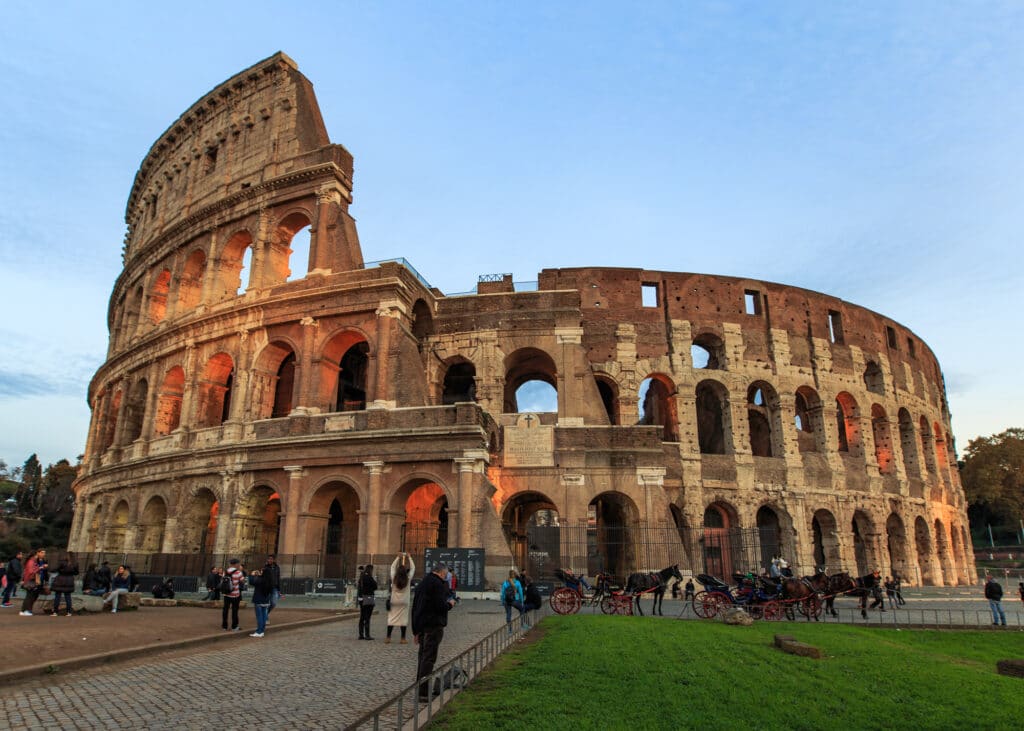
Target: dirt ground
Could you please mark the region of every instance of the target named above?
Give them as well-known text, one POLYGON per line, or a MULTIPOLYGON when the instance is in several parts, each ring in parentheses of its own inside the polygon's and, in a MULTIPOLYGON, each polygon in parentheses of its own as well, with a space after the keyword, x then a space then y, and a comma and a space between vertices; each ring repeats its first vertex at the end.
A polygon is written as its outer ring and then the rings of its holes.
MULTIPOLYGON (((141 607, 137 610, 129 611, 78 614, 70 617, 37 613, 31 617, 19 617, 20 602, 11 607, 0 609, 0 636, 3 640, 4 650, 0 673, 42 664, 59 664, 75 658, 172 641, 227 633, 221 629, 221 613, 219 608, 188 607, 141 607)), ((278 626, 297 621, 335 615, 339 612, 316 609, 293 609, 277 607, 271 616, 271 624, 278 626)), ((251 607, 243 607, 240 612, 240 634, 247 634, 255 629, 255 617, 251 607)))

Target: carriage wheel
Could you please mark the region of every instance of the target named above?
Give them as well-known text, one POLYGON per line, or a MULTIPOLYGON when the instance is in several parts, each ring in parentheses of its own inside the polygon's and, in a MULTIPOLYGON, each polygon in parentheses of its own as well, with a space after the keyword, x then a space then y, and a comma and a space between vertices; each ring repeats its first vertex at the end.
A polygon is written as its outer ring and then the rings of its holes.
POLYGON ((747 609, 752 619, 759 620, 764 618, 764 605, 760 604, 754 604, 747 607, 747 609))
POLYGON ((723 607, 731 604, 730 599, 725 595, 719 592, 713 592, 701 591, 694 598, 694 607, 695 613, 704 618, 712 618, 716 617, 723 607), (698 596, 700 600, 698 603, 698 596))
POLYGON ((615 614, 626 616, 633 616, 633 596, 623 594, 617 597, 615 603, 615 614))
POLYGON ((579 611, 581 601, 578 594, 573 590, 565 587, 554 590, 549 599, 549 604, 554 612, 561 615, 573 614, 579 611))
POLYGON ((607 614, 617 614, 617 599, 611 596, 606 596, 601 599, 600 606, 602 613, 607 614))
POLYGON ((784 610, 781 604, 775 601, 769 601, 763 605, 763 616, 766 621, 781 621, 784 616, 784 610))

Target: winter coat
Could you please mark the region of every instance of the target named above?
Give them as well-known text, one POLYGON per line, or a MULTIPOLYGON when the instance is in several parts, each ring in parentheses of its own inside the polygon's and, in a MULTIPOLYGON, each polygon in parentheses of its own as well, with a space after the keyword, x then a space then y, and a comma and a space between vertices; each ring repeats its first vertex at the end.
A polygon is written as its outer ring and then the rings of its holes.
POLYGON ((57 574, 53 580, 51 587, 53 592, 68 593, 73 592, 75 587, 75 577, 79 573, 77 565, 63 561, 58 565, 57 574))
POLYGON ((450 606, 448 602, 449 596, 449 589, 446 582, 435 573, 431 572, 416 586, 412 610, 411 624, 413 635, 419 635, 424 631, 447 626, 447 616, 450 606))
POLYGON ((411 584, 415 569, 415 565, 411 558, 407 558, 408 580, 403 589, 398 589, 394 584, 394 578, 403 558, 399 555, 391 565, 390 574, 391 581, 390 588, 390 604, 391 608, 388 613, 387 622, 388 626, 403 627, 408 626, 410 615, 411 584))
POLYGON ((1001 600, 1003 595, 1003 590, 1001 584, 993 580, 986 581, 984 593, 986 599, 997 601, 1001 600))

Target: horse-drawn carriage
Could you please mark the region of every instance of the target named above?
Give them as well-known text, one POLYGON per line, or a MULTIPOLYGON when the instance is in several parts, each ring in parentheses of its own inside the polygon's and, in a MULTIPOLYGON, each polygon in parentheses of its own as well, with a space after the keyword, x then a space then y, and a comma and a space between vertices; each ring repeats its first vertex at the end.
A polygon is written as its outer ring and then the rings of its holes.
POLYGON ((698 574, 697 579, 705 589, 696 593, 692 600, 692 607, 697 616, 703 618, 713 618, 729 607, 742 607, 754 618, 774 621, 781 620, 785 615, 780 588, 757 577, 737 574, 733 577, 737 583, 737 587, 734 591, 728 583, 708 574, 698 574))
POLYGON ((632 596, 624 593, 622 583, 609 574, 599 573, 595 576, 595 585, 591 585, 584 576, 578 576, 567 570, 555 569, 555 575, 564 585, 554 590, 548 600, 553 611, 560 615, 576 614, 582 606, 599 606, 604 614, 613 614, 632 615, 632 596))

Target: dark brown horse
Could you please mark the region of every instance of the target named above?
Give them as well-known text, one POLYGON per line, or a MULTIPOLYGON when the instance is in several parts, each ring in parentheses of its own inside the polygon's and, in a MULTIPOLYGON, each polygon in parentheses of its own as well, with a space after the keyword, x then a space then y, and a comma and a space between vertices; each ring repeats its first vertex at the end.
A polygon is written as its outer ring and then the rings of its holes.
POLYGON ((791 620, 795 618, 794 606, 810 621, 812 617, 817 622, 819 618, 821 605, 818 590, 808 576, 801 579, 790 577, 781 579, 781 597, 784 603, 784 607, 787 618, 791 620))
MULTIPOLYGON (((882 592, 882 584, 877 571, 858 578, 853 578, 846 572, 841 572, 829 577, 828 594, 834 596, 841 594, 858 597, 862 618, 867 619, 867 610, 879 607, 882 612, 886 611, 884 605, 884 596, 882 592), (873 598, 873 602, 868 608, 867 601, 869 596, 873 598)), ((826 605, 831 608, 830 600, 826 605)), ((832 615, 837 616, 833 608, 832 615)))
POLYGON ((683 579, 677 564, 665 568, 656 573, 643 572, 631 574, 628 579, 623 593, 635 595, 637 611, 642 617, 643 613, 640 604, 640 599, 643 593, 654 592, 654 604, 652 608, 652 614, 662 615, 661 607, 666 589, 668 580, 673 577, 680 581, 683 579))

